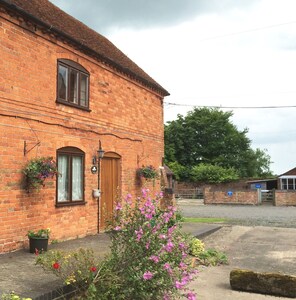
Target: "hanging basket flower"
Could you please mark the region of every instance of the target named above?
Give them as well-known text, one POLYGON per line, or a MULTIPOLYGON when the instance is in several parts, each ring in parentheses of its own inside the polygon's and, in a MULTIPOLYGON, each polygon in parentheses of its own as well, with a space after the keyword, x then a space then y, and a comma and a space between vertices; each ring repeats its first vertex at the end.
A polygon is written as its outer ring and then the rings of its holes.
POLYGON ((48 177, 53 178, 58 172, 57 168, 56 163, 53 159, 53 157, 39 157, 41 158, 37 158, 31 159, 23 170, 23 174, 25 175, 26 187, 26 188, 29 192, 32 189, 39 189, 40 187, 45 185, 44 182, 48 177))
POLYGON ((155 179, 159 177, 158 172, 152 165, 148 165, 146 166, 142 166, 142 167, 137 169, 137 176, 140 178, 151 179, 155 179))

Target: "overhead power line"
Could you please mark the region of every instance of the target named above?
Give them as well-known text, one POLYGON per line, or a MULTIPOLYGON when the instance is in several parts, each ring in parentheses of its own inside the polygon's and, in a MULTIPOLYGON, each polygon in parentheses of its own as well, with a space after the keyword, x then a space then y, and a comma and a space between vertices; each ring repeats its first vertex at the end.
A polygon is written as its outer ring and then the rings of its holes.
POLYGON ((228 106, 208 105, 204 105, 186 104, 182 104, 169 102, 165 102, 163 103, 169 106, 177 106, 192 107, 211 108, 231 109, 274 109, 291 108, 296 108, 296 105, 278 106, 228 106))
POLYGON ((266 26, 253 28, 245 30, 229 33, 219 35, 206 38, 199 40, 200 42, 204 41, 217 39, 230 36, 238 35, 252 32, 264 30, 276 27, 289 25, 294 24, 296 23, 296 21, 293 21, 289 22, 281 23, 269 25, 266 26))

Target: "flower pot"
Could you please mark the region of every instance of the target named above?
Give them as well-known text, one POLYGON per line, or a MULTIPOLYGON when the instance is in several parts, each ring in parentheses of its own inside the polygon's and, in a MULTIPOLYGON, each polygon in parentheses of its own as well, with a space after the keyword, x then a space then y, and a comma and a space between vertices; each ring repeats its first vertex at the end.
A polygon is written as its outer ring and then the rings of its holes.
POLYGON ((30 253, 35 253, 37 249, 38 251, 39 252, 47 251, 48 245, 48 238, 35 238, 29 237, 29 247, 30 253))

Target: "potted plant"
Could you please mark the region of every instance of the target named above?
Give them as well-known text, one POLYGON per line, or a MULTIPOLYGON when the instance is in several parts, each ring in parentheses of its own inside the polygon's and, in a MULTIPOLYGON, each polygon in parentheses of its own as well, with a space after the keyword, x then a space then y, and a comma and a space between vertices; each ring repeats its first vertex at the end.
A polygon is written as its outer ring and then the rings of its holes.
POLYGON ((46 229, 40 229, 37 231, 31 231, 33 230, 28 231, 27 235, 29 238, 29 245, 30 253, 34 253, 38 252, 47 251, 48 246, 48 242, 50 233, 50 229, 48 228, 46 229))
POLYGON ((137 175, 140 179, 145 178, 143 179, 149 180, 158 178, 158 171, 151 165, 144 166, 144 164, 142 167, 137 169, 137 175))
POLYGON ((53 178, 56 174, 58 174, 56 163, 53 159, 52 157, 39 157, 41 158, 37 158, 31 159, 23 170, 23 172, 26 178, 26 188, 29 192, 32 189, 39 189, 40 187, 45 185, 44 183, 45 179, 49 178, 49 177, 53 178))

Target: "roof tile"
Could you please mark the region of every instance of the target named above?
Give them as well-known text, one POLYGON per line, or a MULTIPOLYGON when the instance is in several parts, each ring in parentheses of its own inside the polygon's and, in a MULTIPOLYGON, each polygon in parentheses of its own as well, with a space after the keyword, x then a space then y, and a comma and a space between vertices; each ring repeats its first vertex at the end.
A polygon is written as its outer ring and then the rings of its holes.
POLYGON ((112 43, 106 38, 100 34, 88 27, 80 21, 69 15, 47 0, 0 0, 0 5, 3 4, 11 8, 15 5, 14 9, 19 11, 21 14, 38 19, 43 23, 48 25, 48 29, 65 34, 73 39, 81 46, 85 46, 93 51, 100 60, 116 68, 120 71, 139 81, 146 86, 156 90, 164 96, 170 95, 167 91, 130 59, 112 43))

